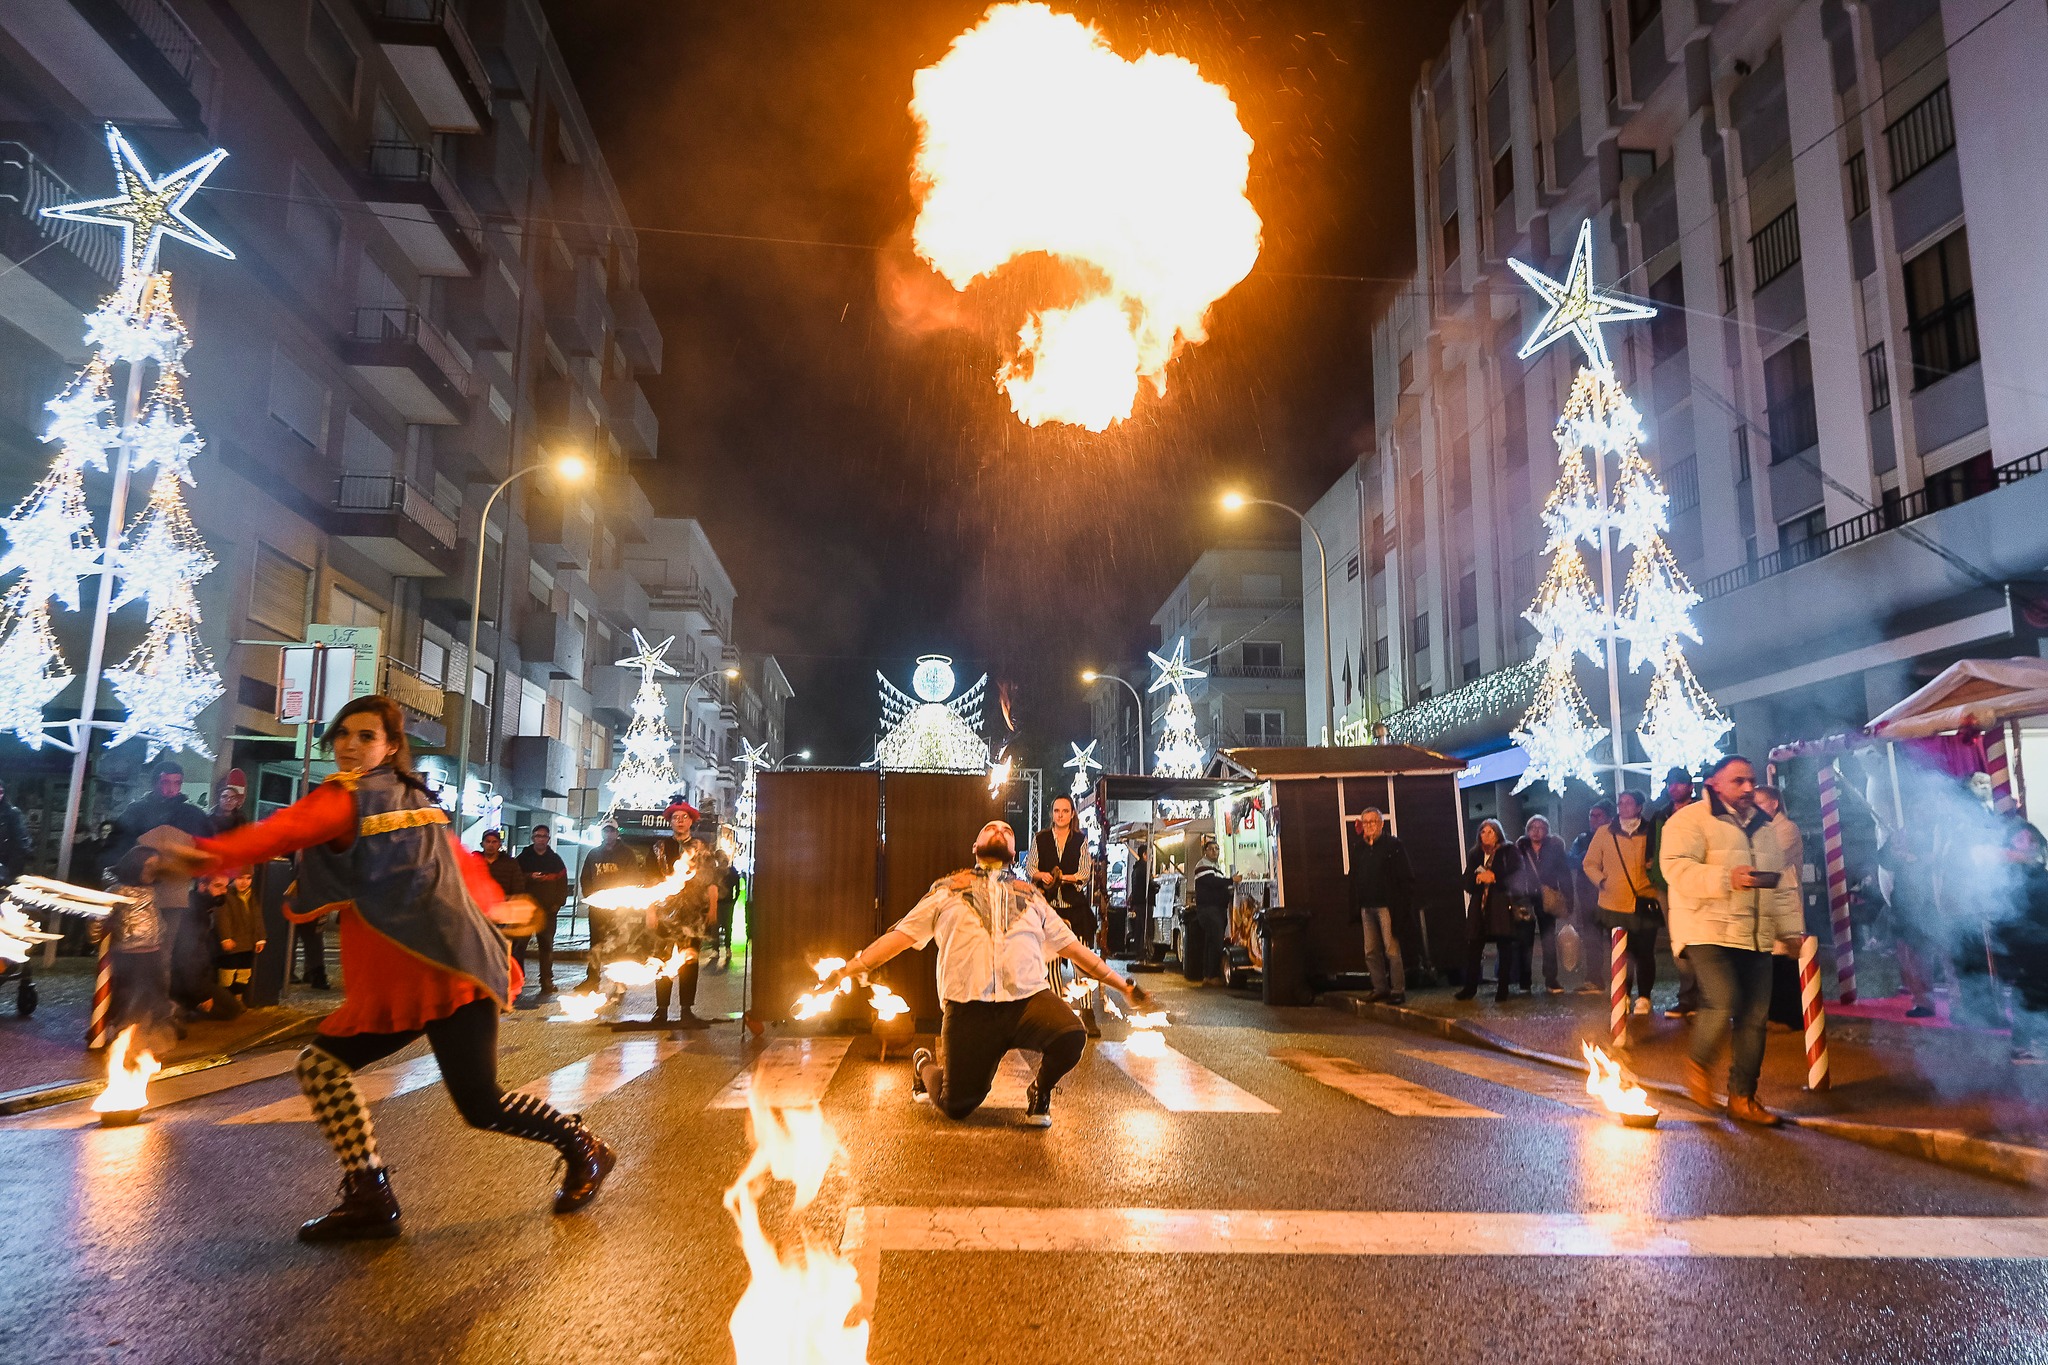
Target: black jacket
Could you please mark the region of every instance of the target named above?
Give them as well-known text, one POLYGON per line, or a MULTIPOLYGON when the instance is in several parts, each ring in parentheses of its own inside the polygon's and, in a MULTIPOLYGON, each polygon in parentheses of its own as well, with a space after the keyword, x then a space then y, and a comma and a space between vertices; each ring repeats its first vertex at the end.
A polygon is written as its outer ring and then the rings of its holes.
POLYGON ((1356 911, 1368 906, 1385 906, 1391 909, 1406 909, 1413 893, 1414 875, 1408 856, 1398 837, 1385 831, 1369 844, 1354 828, 1347 828, 1346 836, 1349 849, 1349 888, 1351 908, 1356 911))
POLYGON ((0 799, 0 880, 9 880, 26 872, 33 851, 24 814, 9 802, 0 799))
POLYGON ((1467 934, 1478 938, 1509 938, 1517 932, 1513 911, 1514 889, 1520 876, 1521 860, 1514 846, 1504 845, 1496 849, 1490 861, 1476 843, 1468 852, 1464 883, 1468 898, 1467 934), (1490 868, 1495 878, 1494 882, 1482 884, 1476 880, 1481 868, 1490 868))
POLYGON ((567 867, 560 855, 551 848, 544 852, 530 845, 518 855, 516 861, 527 880, 527 892, 543 910, 552 912, 560 909, 567 899, 569 892, 567 867))
POLYGON ((209 813, 191 802, 182 794, 168 799, 152 791, 125 808, 116 819, 112 843, 105 857, 114 861, 134 847, 141 835, 156 827, 167 825, 195 838, 211 838, 215 832, 214 819, 209 813))
POLYGON ((1554 889, 1564 898, 1559 913, 1569 915, 1574 893, 1574 865, 1566 854, 1564 844, 1554 836, 1545 839, 1540 854, 1535 851, 1531 840, 1526 835, 1515 842, 1520 865, 1515 893, 1548 918, 1543 906, 1545 888, 1554 889))
POLYGON ((584 858, 581 876, 581 891, 586 896, 598 891, 615 887, 637 885, 641 879, 642 861, 637 854, 623 839, 592 850, 584 858))

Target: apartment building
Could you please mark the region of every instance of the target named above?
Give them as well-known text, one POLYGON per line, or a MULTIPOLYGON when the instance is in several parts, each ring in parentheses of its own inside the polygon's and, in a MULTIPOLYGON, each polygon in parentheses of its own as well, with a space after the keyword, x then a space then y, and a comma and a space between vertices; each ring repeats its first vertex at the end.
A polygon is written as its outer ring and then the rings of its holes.
MULTIPOLYGON (((50 0, 0 6, 0 458, 0 481, 23 492, 47 465, 41 409, 83 356, 79 315, 109 289, 119 265, 113 230, 37 219, 42 205, 106 194, 111 180, 99 124, 114 119, 156 167, 176 166, 214 145, 232 153, 191 209, 237 252, 231 263, 172 248, 165 255, 194 344, 187 392, 208 452, 194 466, 193 515, 221 565, 201 586, 205 627, 228 693, 200 722, 222 738, 220 763, 248 770, 262 807, 290 799, 299 764, 275 720, 276 645, 328 624, 376 628, 380 658, 371 681, 401 701, 429 772, 446 778, 465 723, 471 727, 471 820, 522 828, 603 779, 633 694, 621 658, 634 626, 662 630, 671 570, 635 576, 644 547, 703 535, 655 517, 635 473, 655 456, 659 430, 639 381, 661 367, 663 342, 638 283, 638 242, 536 0, 50 0), (594 476, 571 487, 523 470, 570 451, 588 457, 594 476), (471 603, 483 617, 476 658, 466 657, 471 603), (516 476, 482 518, 492 489, 516 476)), ((723 749, 722 690, 694 733, 702 753, 723 749)), ((98 763, 100 802, 140 758, 122 749, 98 763)), ((117 615, 109 655, 118 660, 140 625, 117 615)))
MULTIPOLYGON (((1292 544, 1237 543, 1206 549, 1151 619, 1159 634, 1159 654, 1170 657, 1177 643, 1186 640, 1188 660, 1209 676, 1188 686, 1202 740, 1210 755, 1224 748, 1298 746, 1309 742, 1303 706, 1303 627, 1301 561, 1292 544)), ((1162 691, 1148 695, 1149 751, 1157 751, 1168 693, 1162 691)))
POLYGON ((775 656, 749 653, 743 656, 739 665, 742 677, 733 685, 737 695, 738 727, 736 738, 738 742, 766 749, 769 762, 778 762, 788 755, 787 708, 794 695, 793 688, 775 656))
POLYGON ((679 747, 677 765, 686 798, 708 815, 727 809, 736 781, 731 765, 737 757, 737 689, 725 674, 740 667, 741 655, 732 638, 733 584, 700 524, 691 519, 663 519, 645 542, 631 547, 626 568, 647 593, 651 636, 675 638, 667 657, 680 676, 663 680, 679 747))
MULTIPOLYGON (((1417 271, 1372 325, 1377 445, 1318 505, 1319 521, 1363 548, 1361 571, 1332 585, 1365 688, 1342 708, 1355 736, 1383 719, 1393 737, 1475 757, 1475 783, 1514 775, 1507 734, 1529 698, 1534 633, 1521 618, 1543 571, 1539 510, 1557 472, 1551 432, 1578 358, 1566 345, 1516 359, 1543 308, 1505 265, 1513 255, 1561 277, 1581 220, 1593 221, 1599 281, 1658 306, 1654 322, 1609 330, 1618 373, 1645 415, 1646 451, 1670 493, 1671 547, 1702 595, 1694 668, 1735 720, 1734 745, 1746 751, 1858 724, 1960 655, 2036 652, 2035 582, 2048 553, 2048 480, 2036 480, 2048 442, 2048 394, 2035 372, 2048 340, 2048 253, 2040 250, 2048 154, 2037 134, 2048 111, 2048 13, 1981 0, 1737 0, 1485 0, 1459 12, 1444 51, 1421 71, 1411 105, 1417 271)), ((1644 675, 1626 678, 1625 702, 1638 702, 1644 675)))

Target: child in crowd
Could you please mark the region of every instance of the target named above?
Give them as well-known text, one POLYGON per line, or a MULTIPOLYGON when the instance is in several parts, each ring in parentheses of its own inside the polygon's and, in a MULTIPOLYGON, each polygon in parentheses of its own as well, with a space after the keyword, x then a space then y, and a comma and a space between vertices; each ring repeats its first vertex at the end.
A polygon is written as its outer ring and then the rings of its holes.
POLYGON ((255 959, 266 947, 261 906, 254 893, 252 872, 244 867, 231 877, 215 877, 209 887, 217 899, 214 908, 214 932, 219 944, 216 967, 220 990, 245 1004, 255 959))

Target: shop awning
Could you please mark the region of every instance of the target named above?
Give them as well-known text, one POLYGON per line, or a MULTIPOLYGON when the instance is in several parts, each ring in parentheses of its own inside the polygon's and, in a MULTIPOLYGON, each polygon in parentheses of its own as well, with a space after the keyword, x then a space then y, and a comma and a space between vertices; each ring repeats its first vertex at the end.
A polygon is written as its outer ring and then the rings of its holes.
POLYGON ((2012 658, 1999 660, 1963 660, 1942 671, 1936 678, 1874 719, 1868 728, 1872 737, 1883 740, 1914 739, 1966 729, 1991 729, 2007 721, 2048 714, 2048 660, 2037 658, 2012 658))
POLYGON ((1372 745, 1340 747, 1242 748, 1227 749, 1219 756, 1231 767, 1257 779, 1277 781, 1354 777, 1459 773, 1467 767, 1466 760, 1446 756, 1427 749, 1406 745, 1372 745))
POLYGON ((1210 778, 1173 778, 1143 775, 1109 775, 1098 779, 1097 791, 1106 801, 1209 801, 1234 798, 1255 789, 1256 781, 1210 778))

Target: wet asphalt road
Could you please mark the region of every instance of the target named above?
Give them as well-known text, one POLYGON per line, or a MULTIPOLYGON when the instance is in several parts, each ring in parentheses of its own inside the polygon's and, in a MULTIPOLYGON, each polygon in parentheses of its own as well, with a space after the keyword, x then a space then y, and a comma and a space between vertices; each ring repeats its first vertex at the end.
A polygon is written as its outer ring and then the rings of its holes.
MULTIPOLYGON (((1079 1250, 894 1250, 879 1253, 872 1361, 1706 1361, 1733 1355, 1809 1360, 2048 1361, 2048 1260, 1911 1257, 1927 1226, 1898 1219, 2048 1218, 2048 1196, 1815 1135, 1683 1122, 1636 1134, 1523 1088, 1480 1079, 1414 1055, 1450 1046, 1317 1009, 1286 1011, 1174 986, 1171 1045, 1190 1061, 1276 1113, 1177 1112, 1135 1080, 1095 1047, 1060 1089, 1051 1132, 1021 1128, 1017 1110, 989 1110, 957 1126, 908 1101, 908 1065, 859 1037, 830 1076, 823 1104, 847 1151, 808 1217, 816 1236, 836 1246, 849 1209, 972 1209, 1004 1246, 1006 1209, 1361 1211, 1692 1218, 1707 1215, 1808 1215, 1823 1242, 1846 1214, 1873 1217, 1888 1258, 1412 1254, 1213 1254, 1094 1241, 1079 1250), (1341 1092, 1273 1059, 1285 1047, 1327 1053, 1498 1117, 1402 1117, 1341 1092)), ((293 1240, 296 1221, 327 1207, 337 1174, 326 1148, 306 1122, 236 1122, 296 1093, 289 1074, 256 1080, 164 1108, 136 1129, 53 1128, 0 1119, 0 1361, 730 1361, 726 1323, 748 1277, 720 1197, 747 1156, 746 1111, 708 1107, 762 1051, 729 1026, 687 1042, 586 1108, 624 1157, 598 1203, 577 1217, 550 1217, 551 1152, 464 1128, 434 1084, 377 1103, 379 1136, 408 1224, 398 1241, 318 1249, 293 1240)), ((506 1021, 503 1081, 535 1086, 621 1038, 525 1012, 506 1021)))

